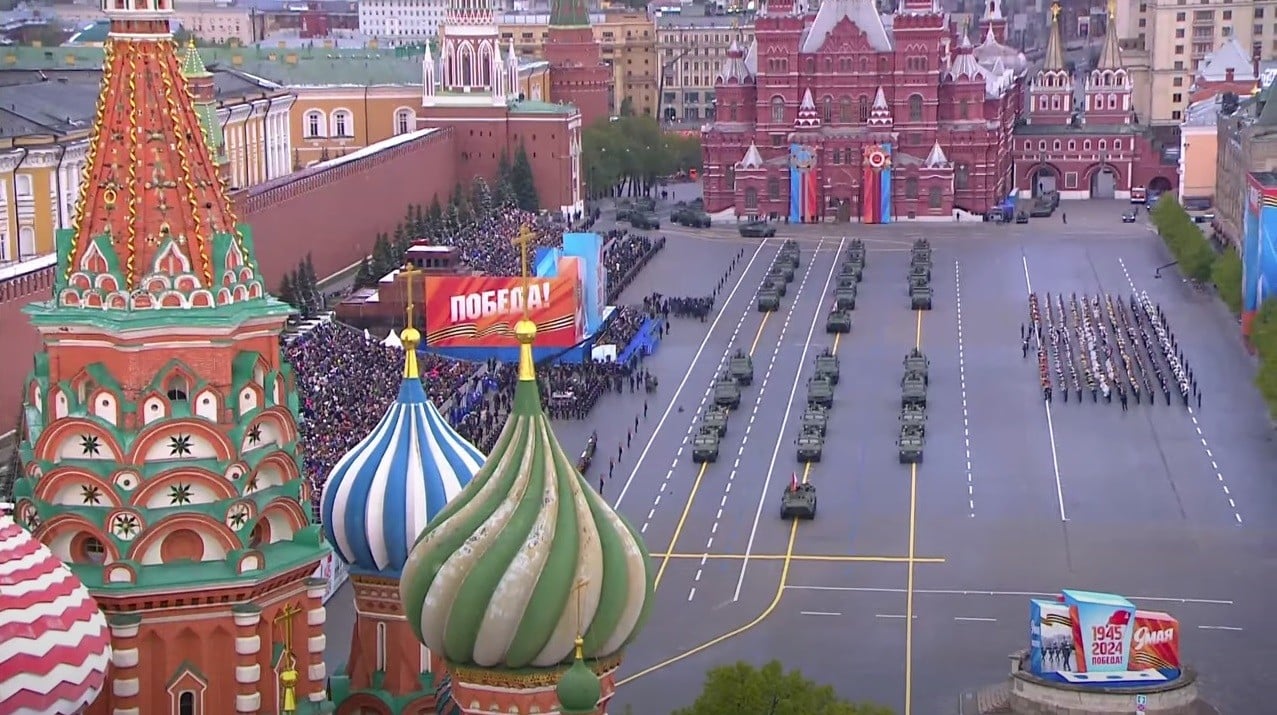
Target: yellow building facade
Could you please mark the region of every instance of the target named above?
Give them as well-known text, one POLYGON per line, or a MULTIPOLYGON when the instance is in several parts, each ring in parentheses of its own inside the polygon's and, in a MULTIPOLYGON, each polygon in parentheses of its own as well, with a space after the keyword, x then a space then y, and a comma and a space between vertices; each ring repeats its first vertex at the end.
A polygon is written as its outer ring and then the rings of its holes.
MULTIPOLYGON (((611 66, 613 75, 612 114, 619 113, 622 102, 628 101, 637 115, 654 116, 656 111, 657 85, 659 80, 656 28, 654 22, 644 12, 610 11, 590 15, 593 32, 600 47, 602 59, 611 66)), ((548 40, 549 18, 546 14, 509 13, 500 17, 499 29, 504 43, 513 42, 518 52, 525 57, 540 57, 542 48, 548 40)))
POLYGON ((659 19, 657 27, 658 38, 657 47, 661 64, 661 96, 658 101, 663 121, 696 122, 714 119, 716 77, 726 58, 726 53, 734 40, 746 49, 754 39, 753 16, 740 18, 723 16, 690 16, 672 15, 659 19))

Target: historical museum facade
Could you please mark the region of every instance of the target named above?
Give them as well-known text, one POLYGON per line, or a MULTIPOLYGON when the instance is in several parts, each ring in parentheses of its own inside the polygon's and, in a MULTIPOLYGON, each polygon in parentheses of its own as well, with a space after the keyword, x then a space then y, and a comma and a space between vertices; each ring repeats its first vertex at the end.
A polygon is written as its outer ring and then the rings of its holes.
POLYGON ((703 128, 706 209, 715 212, 733 209, 737 215, 809 222, 831 220, 885 223, 900 219, 951 219, 957 209, 980 214, 1003 201, 1014 188, 1009 144, 1021 103, 1026 61, 1020 52, 1003 44, 1007 25, 996 2, 990 2, 980 22, 978 46, 952 24, 946 12, 929 0, 905 0, 893 16, 880 16, 872 0, 828 0, 813 15, 788 0, 771 3, 756 22, 754 41, 746 48, 732 46, 716 81, 717 119, 703 128))

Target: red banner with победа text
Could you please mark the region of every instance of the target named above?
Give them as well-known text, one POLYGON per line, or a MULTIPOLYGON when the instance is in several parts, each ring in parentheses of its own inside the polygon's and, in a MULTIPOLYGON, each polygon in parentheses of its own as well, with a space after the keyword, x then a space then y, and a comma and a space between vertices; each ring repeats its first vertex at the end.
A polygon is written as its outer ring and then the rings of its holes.
POLYGON ((526 302, 522 278, 495 276, 426 276, 425 281, 425 345, 432 347, 517 347, 513 326, 524 316, 525 303, 528 316, 539 326, 535 345, 545 347, 572 347, 584 337, 585 318, 580 281, 576 274, 548 278, 538 277, 528 279, 526 302))

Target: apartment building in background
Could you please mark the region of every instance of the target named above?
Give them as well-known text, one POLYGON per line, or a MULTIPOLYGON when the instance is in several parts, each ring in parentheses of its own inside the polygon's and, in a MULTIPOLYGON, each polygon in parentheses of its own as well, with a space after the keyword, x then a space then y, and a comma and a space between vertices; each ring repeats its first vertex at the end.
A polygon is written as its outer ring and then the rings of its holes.
POLYGON ((1215 221, 1214 228, 1219 237, 1240 249, 1249 184, 1248 175, 1253 172, 1277 172, 1277 94, 1274 90, 1277 84, 1270 84, 1259 92, 1239 99, 1237 106, 1220 109, 1217 125, 1217 161, 1214 196, 1215 221))
POLYGON ((447 6, 447 0, 361 0, 358 4, 359 32, 365 36, 376 39, 382 44, 396 45, 422 42, 437 36, 439 28, 444 19, 447 6))
POLYGON ((742 47, 749 47, 754 38, 753 17, 745 15, 719 16, 699 16, 687 14, 664 15, 657 19, 657 46, 660 62, 660 96, 658 100, 659 115, 663 121, 679 123, 696 123, 715 120, 715 83, 718 72, 727 58, 727 51, 734 40, 742 47))
MULTIPOLYGON (((659 80, 656 31, 655 23, 643 12, 609 10, 588 15, 603 62, 610 66, 612 73, 612 90, 609 99, 609 109, 614 116, 627 100, 635 114, 653 116, 657 114, 657 86, 659 80)), ((513 42, 518 53, 526 58, 540 58, 544 47, 549 39, 549 13, 534 13, 512 12, 498 16, 499 30, 503 45, 513 42)))

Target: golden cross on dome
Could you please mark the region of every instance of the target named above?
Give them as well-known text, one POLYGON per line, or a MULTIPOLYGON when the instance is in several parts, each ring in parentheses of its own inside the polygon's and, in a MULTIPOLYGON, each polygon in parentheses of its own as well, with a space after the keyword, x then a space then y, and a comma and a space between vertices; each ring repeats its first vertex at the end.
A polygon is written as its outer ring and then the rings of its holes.
POLYGON ((1115 19, 1116 15, 1117 8, 1117 4, 1116 0, 1109 0, 1108 5, 1108 18, 1111 20, 1115 19))
POLYGON ((536 234, 527 223, 521 227, 519 234, 511 241, 520 247, 520 262, 523 296, 523 313, 525 320, 528 316, 528 303, 527 298, 530 281, 530 264, 528 254, 529 245, 536 239, 536 234))
POLYGON ((589 579, 585 578, 579 578, 572 588, 575 600, 577 628, 577 657, 582 659, 584 625, 583 620, 583 603, 584 591, 589 583, 589 579))
POLYGON ((405 298, 406 304, 405 309, 406 317, 405 328, 414 328, 414 319, 415 307, 413 291, 413 281, 416 276, 421 275, 423 271, 410 262, 404 265, 400 270, 400 274, 404 277, 405 285, 405 298))
POLYGON ((406 319, 405 328, 400 335, 401 342, 405 352, 403 376, 406 379, 420 379, 420 374, 416 350, 421 338, 419 331, 415 328, 414 321, 415 305, 413 291, 413 282, 416 277, 424 272, 409 261, 400 269, 405 285, 405 309, 406 319))
POLYGON ((1058 19, 1061 12, 1061 6, 1058 2, 1054 2, 1051 7, 1051 16, 1053 22, 1058 22, 1058 19))

